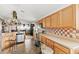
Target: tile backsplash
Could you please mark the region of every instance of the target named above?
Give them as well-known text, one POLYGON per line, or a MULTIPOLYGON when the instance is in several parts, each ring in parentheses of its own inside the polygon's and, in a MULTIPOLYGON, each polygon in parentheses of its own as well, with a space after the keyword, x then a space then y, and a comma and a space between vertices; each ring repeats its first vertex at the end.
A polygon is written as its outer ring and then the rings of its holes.
POLYGON ((49 31, 47 32, 52 33, 58 36, 64 37, 67 38, 72 38, 72 40, 79 41, 79 40, 76 39, 79 39, 79 30, 77 30, 73 28, 53 28, 51 29, 46 29, 46 31, 49 31))

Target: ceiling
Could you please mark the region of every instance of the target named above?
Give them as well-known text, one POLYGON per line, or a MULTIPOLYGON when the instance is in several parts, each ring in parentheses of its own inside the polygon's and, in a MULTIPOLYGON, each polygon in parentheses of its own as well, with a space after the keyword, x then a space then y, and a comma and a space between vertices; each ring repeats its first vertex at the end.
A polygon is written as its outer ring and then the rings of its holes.
POLYGON ((51 13, 52 13, 57 10, 65 6, 68 6, 68 4, 0 4, 0 17, 3 19, 7 20, 12 19, 12 13, 14 9, 17 13, 17 16, 20 22, 21 21, 23 23, 29 22, 33 22, 38 20, 43 17, 51 13))

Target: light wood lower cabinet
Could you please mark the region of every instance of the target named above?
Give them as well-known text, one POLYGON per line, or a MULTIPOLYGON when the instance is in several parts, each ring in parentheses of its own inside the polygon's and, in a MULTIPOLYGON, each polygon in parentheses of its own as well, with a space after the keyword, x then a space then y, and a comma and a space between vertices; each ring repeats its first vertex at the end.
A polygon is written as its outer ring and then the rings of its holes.
POLYGON ((54 45, 53 41, 47 38, 47 44, 46 45, 51 48, 53 49, 53 45, 54 45))
POLYGON ((54 47, 54 54, 66 54, 66 53, 59 49, 60 48, 54 47))
POLYGON ((53 48, 53 41, 47 38, 48 37, 41 36, 41 40, 40 41, 46 45, 51 48, 53 48))
POLYGON ((48 43, 45 41, 47 41, 46 37, 42 36, 41 37, 41 42, 45 44, 48 43))
POLYGON ((69 54, 70 52, 70 50, 68 48, 64 47, 61 45, 57 43, 54 43, 54 50, 55 54, 69 54))
POLYGON ((41 40, 40 41, 46 45, 54 50, 54 54, 70 54, 70 49, 65 47, 64 46, 57 43, 44 36, 41 36, 41 40))

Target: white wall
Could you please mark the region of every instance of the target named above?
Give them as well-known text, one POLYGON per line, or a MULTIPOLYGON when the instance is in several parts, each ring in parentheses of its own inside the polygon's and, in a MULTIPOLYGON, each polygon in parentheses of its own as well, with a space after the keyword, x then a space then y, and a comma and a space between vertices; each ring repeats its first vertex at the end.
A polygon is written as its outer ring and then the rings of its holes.
POLYGON ((2 23, 0 19, 0 40, 1 42, 2 34, 2 23))

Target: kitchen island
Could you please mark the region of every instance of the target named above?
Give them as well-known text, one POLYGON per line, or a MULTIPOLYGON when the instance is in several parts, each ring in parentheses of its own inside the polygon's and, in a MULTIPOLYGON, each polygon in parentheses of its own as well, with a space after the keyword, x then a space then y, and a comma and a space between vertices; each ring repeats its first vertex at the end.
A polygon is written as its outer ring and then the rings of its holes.
POLYGON ((2 43, 1 46, 2 44, 1 50, 2 48, 2 51, 10 47, 11 47, 16 44, 16 32, 10 32, 12 33, 5 32, 7 33, 2 33, 2 43))
MULTIPOLYGON (((32 36, 29 35, 25 35, 24 43, 23 40, 18 41, 16 40, 16 33, 18 35, 19 33, 22 33, 22 32, 17 33, 17 32, 11 32, 11 33, 7 33, 7 32, 6 33, 2 33, 2 36, 4 36, 2 37, 2 42, 1 45, 3 46, 1 47, 1 52, 0 53, 5 54, 5 53, 8 53, 8 54, 39 54, 40 53, 40 48, 39 48, 35 46, 34 42, 35 40, 31 40, 27 38, 33 38, 32 36), (16 44, 16 41, 21 43, 16 44), (10 34, 13 34, 11 37, 10 34), (28 43, 31 42, 31 43, 28 43), (29 48, 29 51, 28 51, 29 48), (30 40, 30 41, 29 40, 30 40), (22 41, 22 42, 21 42, 22 41), (29 41, 29 42, 28 42, 29 41), (30 45, 29 44, 30 44, 30 45), (27 48, 28 47, 28 48, 27 48)), ((18 40, 19 40, 19 38, 21 39, 19 36, 18 40)))

